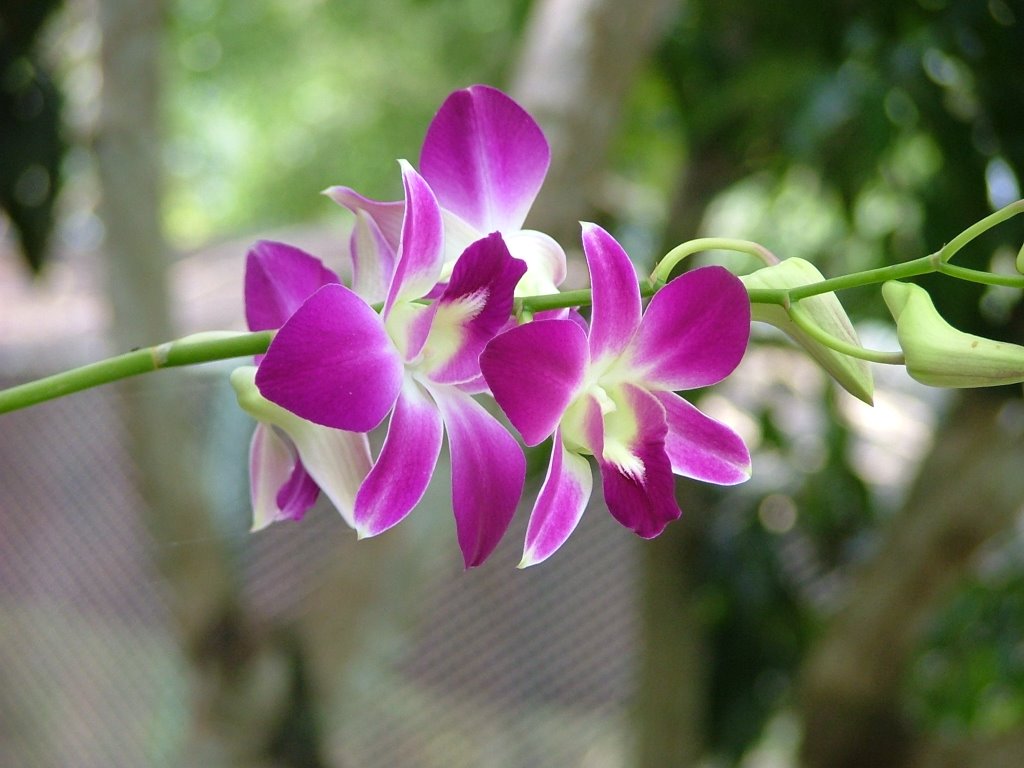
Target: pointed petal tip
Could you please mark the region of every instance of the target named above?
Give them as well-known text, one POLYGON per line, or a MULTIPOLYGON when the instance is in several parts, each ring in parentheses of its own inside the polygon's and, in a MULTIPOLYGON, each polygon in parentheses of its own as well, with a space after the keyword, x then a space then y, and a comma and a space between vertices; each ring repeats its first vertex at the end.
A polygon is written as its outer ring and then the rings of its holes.
POLYGON ((553 552, 547 554, 541 557, 537 557, 535 553, 528 550, 525 550, 521 559, 516 568, 520 570, 524 570, 539 564, 547 560, 553 552))

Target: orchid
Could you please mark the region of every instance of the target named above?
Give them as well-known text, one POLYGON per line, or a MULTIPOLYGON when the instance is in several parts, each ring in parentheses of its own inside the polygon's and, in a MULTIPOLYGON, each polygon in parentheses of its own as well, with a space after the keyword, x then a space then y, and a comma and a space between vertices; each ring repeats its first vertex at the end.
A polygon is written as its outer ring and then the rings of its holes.
MULTIPOLYGON (((447 279, 457 259, 469 244, 492 232, 500 232, 512 256, 525 262, 528 269, 516 288, 518 294, 554 293, 566 275, 566 258, 563 249, 547 234, 522 228, 550 165, 550 149, 541 129, 527 112, 503 92, 487 86, 476 85, 452 93, 444 102, 427 130, 421 153, 420 172, 437 197, 444 223, 445 257, 439 280, 447 279)), ((373 201, 344 186, 333 186, 325 194, 357 215, 349 248, 353 264, 353 288, 370 301, 383 300, 400 235, 404 203, 373 201)))
POLYGON ((374 201, 345 186, 330 187, 325 193, 356 216, 349 244, 350 286, 311 254, 283 243, 259 242, 246 254, 245 311, 249 332, 217 331, 194 334, 0 391, 0 413, 161 368, 255 355, 254 361, 230 374, 240 406, 257 421, 249 456, 254 531, 281 520, 299 520, 324 493, 361 538, 380 534, 401 522, 423 498, 447 439, 457 538, 467 567, 482 564, 505 534, 524 488, 526 464, 520 444, 480 400, 490 394, 529 447, 552 439, 549 465, 528 523, 521 568, 550 558, 570 537, 592 495, 596 461, 608 510, 622 525, 649 539, 681 515, 674 491, 676 475, 726 486, 750 477, 750 453, 740 436, 677 394, 716 384, 734 371, 746 349, 752 319, 780 326, 850 393, 871 403, 871 363, 903 366, 919 382, 949 387, 999 385, 1024 379, 1024 348, 958 332, 939 317, 925 288, 905 281, 932 273, 993 286, 1024 289, 1024 276, 987 273, 949 263, 959 251, 988 230, 1024 212, 1024 200, 1013 202, 965 229, 934 253, 909 261, 826 279, 813 264, 794 257, 780 260, 758 243, 728 238, 695 238, 669 250, 642 284, 627 254, 609 233, 594 224, 583 224, 582 240, 592 288, 559 293, 566 271, 565 251, 547 235, 522 228, 549 169, 550 150, 540 127, 520 105, 497 89, 478 84, 450 94, 433 118, 423 142, 419 170, 400 160, 404 199, 391 202, 374 201), (900 349, 891 351, 863 347, 836 292, 877 283, 894 317, 900 349), (721 267, 702 267, 668 280, 684 258, 706 251, 734 251, 760 259, 766 266, 740 279, 721 267), (387 423, 383 443, 372 451, 370 433, 387 423))
POLYGON ((744 354, 749 335, 750 309, 743 283, 722 267, 707 267, 683 274, 657 293, 643 313, 637 277, 628 256, 610 234, 594 224, 584 224, 583 243, 592 281, 592 311, 589 331, 571 319, 538 320, 507 330, 487 344, 479 364, 496 400, 528 445, 535 445, 554 434, 552 453, 546 476, 530 518, 521 568, 549 558, 573 532, 591 495, 593 478, 586 456, 594 455, 601 472, 605 502, 614 518, 644 538, 654 537, 681 514, 674 493, 674 474, 725 485, 741 482, 750 476, 750 455, 741 438, 725 425, 709 417, 674 392, 715 384, 731 373, 744 354))
MULTIPOLYGON (((256 367, 246 366, 233 371, 231 378, 240 406, 258 421, 250 445, 249 460, 253 517, 252 530, 259 530, 276 521, 301 519, 323 491, 349 524, 353 525, 353 503, 358 487, 370 469, 369 445, 365 435, 322 426, 300 418, 263 398, 255 385, 256 367)), ((279 328, 321 286, 339 282, 338 277, 313 256, 295 247, 281 243, 262 241, 253 246, 247 254, 245 277, 245 315, 251 331, 279 328)))
POLYGON ((380 314, 354 291, 340 284, 324 284, 300 305, 279 330, 255 374, 255 384, 266 399, 299 417, 324 427, 366 433, 391 416, 381 452, 354 497, 353 522, 360 537, 377 535, 401 521, 422 498, 435 468, 446 431, 452 462, 453 508, 459 542, 467 567, 480 564, 494 549, 511 520, 524 484, 525 460, 516 439, 471 396, 483 388, 477 359, 486 342, 510 323, 514 288, 527 267, 512 256, 497 232, 470 245, 456 262, 447 284, 434 301, 423 301, 434 292, 443 270, 445 230, 437 201, 426 181, 407 163, 401 162, 405 195, 401 233, 380 314))

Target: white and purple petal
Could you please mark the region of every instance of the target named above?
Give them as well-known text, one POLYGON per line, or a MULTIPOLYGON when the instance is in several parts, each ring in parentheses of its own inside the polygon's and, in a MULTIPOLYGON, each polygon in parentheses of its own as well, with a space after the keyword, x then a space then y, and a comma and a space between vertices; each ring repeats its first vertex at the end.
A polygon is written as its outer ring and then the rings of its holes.
POLYGON ((597 363, 603 358, 616 356, 625 350, 641 322, 642 306, 636 272, 628 256, 616 240, 598 225, 583 223, 583 245, 591 277, 592 295, 592 306, 589 339, 591 360, 597 363))
POLYGON ((560 432, 556 430, 549 467, 528 524, 523 555, 519 567, 524 568, 544 561, 560 548, 575 529, 583 514, 592 492, 593 475, 587 458, 565 449, 560 432))
POLYGON ((527 112, 508 96, 491 87, 477 85, 450 94, 428 128, 421 154, 420 167, 424 177, 435 191, 442 206, 453 212, 480 232, 520 229, 544 179, 550 160, 550 151, 541 129, 527 112))
POLYGON ((304 469, 294 445, 275 432, 269 424, 257 423, 250 445, 249 459, 251 499, 253 511, 252 532, 258 531, 276 522, 288 520, 301 520, 305 514, 315 503, 320 489, 304 469))
POLYGON ((495 337, 485 348, 480 357, 480 367, 497 403, 522 436, 527 445, 536 445, 553 433, 567 408, 574 398, 587 370, 588 360, 587 338, 581 327, 571 320, 542 320, 515 327, 495 337))
POLYGON ((652 383, 657 389, 680 390, 708 386, 718 383, 733 371, 744 355, 750 333, 750 301, 742 282, 723 267, 709 266, 685 273, 671 281, 654 296, 649 304, 623 364, 636 371, 636 379, 652 383))
POLYGON ((567 260, 564 250, 552 237, 535 230, 515 230, 502 233, 509 251, 513 257, 526 262, 527 270, 516 288, 516 295, 538 295, 556 293, 559 285, 565 280, 567 272, 567 260))
POLYGON ((232 372, 231 381, 241 407, 258 421, 252 444, 250 465, 256 524, 268 518, 271 503, 294 518, 303 504, 313 502, 311 482, 321 489, 349 525, 354 525, 353 508, 357 490, 370 469, 369 445, 365 434, 324 427, 305 420, 269 401, 260 394, 255 382, 256 368, 247 365, 232 372))
POLYGON ((373 220, 384 239, 391 247, 393 251, 397 251, 400 240, 405 208, 405 201, 377 201, 367 198, 348 187, 340 186, 333 186, 324 190, 324 194, 353 213, 363 212, 373 220))
POLYGON ((514 289, 527 268, 522 261, 512 258, 499 233, 494 233, 469 246, 457 263, 445 291, 436 303, 430 334, 423 349, 427 373, 432 380, 442 383, 459 383, 469 381, 480 375, 479 357, 486 344, 500 331, 508 326, 512 314, 514 289))
POLYGON ((338 276, 324 266, 321 260, 294 246, 272 241, 258 241, 247 253, 244 280, 245 311, 248 328, 254 331, 280 328, 308 297, 323 285, 340 282, 338 276))
POLYGON ((605 501, 613 517, 643 538, 652 538, 660 534, 666 525, 681 515, 675 496, 674 476, 665 445, 668 427, 664 408, 652 394, 637 386, 627 384, 622 386, 618 402, 620 410, 605 414, 604 446, 597 456, 601 472, 605 501))
POLYGON ((675 393, 662 391, 654 393, 666 411, 668 430, 665 442, 665 448, 675 474, 721 485, 734 485, 748 480, 751 473, 751 461, 749 452, 741 437, 727 426, 711 418, 675 393))
POLYGON ((347 431, 321 426, 295 417, 284 429, 295 444, 304 469, 334 506, 348 525, 355 528, 354 507, 356 493, 371 467, 369 443, 364 433, 347 431))
POLYGON ((359 490, 355 500, 355 525, 360 537, 375 536, 403 520, 423 496, 432 477, 441 448, 443 433, 441 415, 432 400, 411 377, 406 377, 392 415, 387 434, 380 454, 359 490))
POLYGON ((369 303, 384 302, 394 275, 397 254, 397 247, 390 244, 381 231, 377 223, 366 211, 356 211, 354 224, 349 243, 349 255, 351 260, 352 290, 369 303))
POLYGON ((325 426, 360 432, 374 428, 390 411, 400 391, 404 367, 403 362, 376 312, 353 292, 342 285, 328 285, 321 288, 300 307, 277 333, 257 371, 256 383, 263 396, 300 417, 325 426))
POLYGON ((522 449, 501 423, 469 395, 450 385, 431 385, 429 389, 441 412, 447 434, 452 466, 452 500, 458 539, 466 568, 481 565, 496 547, 512 519, 522 492, 526 466, 522 449))
POLYGON ((440 209, 433 192, 421 176, 405 161, 400 161, 405 192, 405 209, 395 271, 384 307, 385 317, 396 301, 417 299, 427 295, 440 279, 444 256, 444 231, 440 209))

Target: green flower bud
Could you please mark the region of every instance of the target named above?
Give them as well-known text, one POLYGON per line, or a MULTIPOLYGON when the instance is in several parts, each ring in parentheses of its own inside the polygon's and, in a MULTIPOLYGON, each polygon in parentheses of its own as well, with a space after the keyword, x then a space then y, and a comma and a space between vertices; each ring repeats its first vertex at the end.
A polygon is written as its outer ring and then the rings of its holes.
POLYGON ((897 325, 897 335, 905 357, 907 371, 915 380, 931 386, 955 388, 981 387, 1024 382, 1024 347, 964 333, 949 325, 937 312, 927 291, 916 284, 889 281, 882 286, 883 297, 897 325))
MULTIPOLYGON (((848 392, 871 405, 873 398, 873 377, 867 361, 855 358, 830 348, 810 336, 793 321, 784 307, 776 304, 753 303, 752 308, 752 319, 776 326, 798 343, 848 392)), ((788 258, 775 265, 763 268, 741 278, 748 289, 787 289, 823 281, 823 276, 813 264, 801 258, 788 258)), ((837 296, 832 292, 802 299, 799 304, 815 325, 843 342, 860 347, 860 341, 837 296)))
POLYGON ((295 430, 297 426, 303 424, 304 420, 263 397, 255 383, 256 367, 251 365, 247 365, 234 369, 231 373, 229 379, 235 391, 239 406, 249 415, 258 421, 273 425, 289 432, 295 430))

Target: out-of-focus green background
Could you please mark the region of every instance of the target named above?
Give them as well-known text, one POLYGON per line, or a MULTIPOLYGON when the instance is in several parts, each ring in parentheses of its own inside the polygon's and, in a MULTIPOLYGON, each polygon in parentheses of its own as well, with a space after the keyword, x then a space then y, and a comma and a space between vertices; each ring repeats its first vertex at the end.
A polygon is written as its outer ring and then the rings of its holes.
MULTIPOLYGON (((753 480, 730 490, 678 482, 684 518, 656 541, 638 542, 595 501, 577 535, 549 564, 515 571, 527 505, 491 564, 465 574, 459 569, 444 476, 410 520, 377 540, 356 543, 326 506, 304 521, 249 536, 245 452, 251 424, 234 408, 224 366, 161 375, 0 417, 0 678, 0 766, 98 765, 323 766, 483 766, 1006 767, 1024 764, 1024 407, 1019 386, 960 394, 925 389, 896 369, 877 367, 873 408, 834 388, 798 349, 758 327, 738 373, 697 402, 744 434, 754 453, 753 480)), ((989 212, 1019 197, 1024 158, 1024 4, 1018 0, 917 0, 905 2, 645 0, 376 0, 76 0, 62 4, 11 0, 0 14, 0 378, 5 385, 186 332, 241 324, 241 268, 247 243, 263 236, 291 240, 340 266, 349 219, 318 191, 340 183, 384 199, 400 195, 396 158, 416 161, 426 124, 449 91, 479 81, 505 88, 539 119, 553 146, 553 167, 530 221, 559 239, 578 265, 578 220, 597 220, 620 238, 642 272, 680 240, 706 235, 754 238, 782 257, 803 256, 831 276, 928 254, 989 212)), ((1019 292, 923 278, 942 314, 963 330, 1023 343, 1019 292)), ((1024 227, 1014 220, 973 243, 957 263, 1009 273, 1024 227)), ((868 346, 893 348, 893 332, 876 288, 841 295, 868 346)), ((711 253, 740 272, 754 265, 711 253)))

